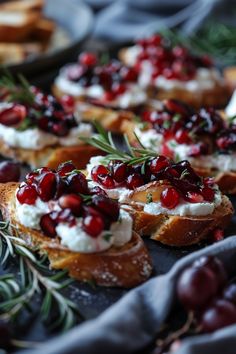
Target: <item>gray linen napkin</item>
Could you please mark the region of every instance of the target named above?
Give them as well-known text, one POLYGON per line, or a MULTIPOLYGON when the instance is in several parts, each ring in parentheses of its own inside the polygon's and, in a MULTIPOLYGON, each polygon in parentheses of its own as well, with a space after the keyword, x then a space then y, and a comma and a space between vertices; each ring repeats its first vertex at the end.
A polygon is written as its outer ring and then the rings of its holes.
MULTIPOLYGON (((175 282, 181 270, 196 259, 203 255, 209 254, 219 256, 224 262, 229 273, 235 274, 236 254, 236 236, 233 236, 181 259, 174 266, 166 275, 155 277, 144 284, 131 291, 97 318, 76 327, 67 333, 45 343, 40 349, 31 351, 21 352, 21 354, 101 354, 125 354, 132 353, 143 348, 153 340, 161 325, 166 319, 170 312, 175 299, 175 282)), ((221 330, 211 335, 200 335, 196 337, 185 339, 181 347, 175 354, 223 354, 235 354, 236 334, 236 324, 227 328, 221 330)))
POLYGON ((138 37, 148 35, 164 27, 171 28, 179 26, 184 33, 191 33, 200 27, 205 19, 211 17, 217 22, 217 20, 227 22, 231 21, 235 25, 235 9, 236 1, 234 0, 152 0, 84 0, 96 10, 100 7, 100 11, 96 12, 94 36, 119 42, 132 40, 138 37))

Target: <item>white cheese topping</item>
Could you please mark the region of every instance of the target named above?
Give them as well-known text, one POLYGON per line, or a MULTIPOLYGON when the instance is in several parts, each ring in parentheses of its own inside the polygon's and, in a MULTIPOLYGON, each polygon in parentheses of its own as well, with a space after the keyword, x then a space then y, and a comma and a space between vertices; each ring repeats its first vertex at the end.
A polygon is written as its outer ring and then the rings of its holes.
MULTIPOLYGON (((58 88, 66 94, 74 96, 85 96, 90 97, 96 99, 101 99, 104 95, 105 92, 102 86, 98 85, 93 85, 88 87, 84 87, 77 83, 70 80, 66 78, 62 71, 56 79, 55 84, 58 88)), ((127 89, 123 94, 117 95, 113 101, 108 101, 108 105, 125 109, 129 107, 135 106, 141 104, 145 102, 147 98, 147 94, 139 85, 135 84, 127 84, 127 89)))
MULTIPOLYGON (((76 224, 71 227, 66 223, 60 223, 56 228, 57 233, 61 240, 61 244, 72 251, 84 253, 101 252, 113 246, 119 247, 129 242, 132 237, 132 226, 133 222, 131 217, 127 211, 120 209, 120 213, 119 220, 111 224, 110 230, 104 230, 98 237, 94 238, 87 234, 82 228, 82 218, 76 218, 76 224)), ((44 202, 38 197, 34 205, 20 204, 16 198, 16 214, 19 221, 24 226, 34 229, 40 230, 40 220, 43 215, 53 210, 60 210, 60 208, 56 202, 50 201, 48 203, 44 202)))
POLYGON ((225 110, 227 117, 232 117, 236 115, 236 90, 235 90, 230 100, 230 101, 226 107, 225 110))
POLYGON ((171 90, 175 88, 185 89, 189 91, 196 92, 200 90, 206 90, 214 88, 215 84, 221 84, 222 80, 220 74, 216 69, 212 69, 202 68, 197 69, 195 76, 193 79, 185 81, 174 79, 167 79, 161 75, 156 78, 153 83, 152 76, 153 68, 152 64, 148 61, 144 61, 142 64, 141 70, 139 78, 139 83, 142 87, 146 87, 151 84, 154 84, 157 88, 161 88, 167 90, 171 90))

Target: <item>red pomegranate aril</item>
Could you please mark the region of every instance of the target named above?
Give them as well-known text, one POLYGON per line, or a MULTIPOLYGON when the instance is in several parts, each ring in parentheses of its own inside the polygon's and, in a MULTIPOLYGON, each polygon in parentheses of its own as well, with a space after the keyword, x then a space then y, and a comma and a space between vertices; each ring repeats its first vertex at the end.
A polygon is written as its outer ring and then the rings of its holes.
POLYGON ((20 171, 20 166, 18 163, 11 161, 2 161, 4 162, 0 162, 0 183, 13 182, 18 182, 20 178, 21 170, 20 171))
POLYGON ((95 238, 99 236, 104 229, 104 224, 103 219, 99 216, 91 215, 89 215, 85 217, 82 222, 82 227, 84 231, 92 237, 95 238))
POLYGON ((70 192, 75 193, 87 194, 88 192, 88 183, 84 174, 80 172, 74 172, 76 173, 72 173, 67 177, 68 187, 70 191, 70 192))
POLYGON ((61 101, 60 101, 64 109, 68 112, 74 111, 73 110, 75 106, 75 101, 73 97, 68 95, 64 95, 63 97, 62 95, 61 101))
POLYGON ((172 150, 171 149, 168 145, 167 143, 163 143, 163 145, 161 147, 161 154, 162 154, 167 157, 172 158, 174 157, 174 151, 172 150))
POLYGON ((100 183, 103 187, 107 189, 111 189, 115 188, 115 183, 113 178, 109 175, 102 175, 102 174, 98 176, 98 183, 100 183))
POLYGON ((21 204, 26 204, 31 205, 35 204, 35 202, 38 196, 36 191, 34 187, 32 186, 26 185, 22 185, 18 190, 16 195, 18 200, 21 204))
POLYGON ((218 242, 224 239, 224 230, 220 228, 216 228, 213 232, 212 239, 213 242, 218 242))
POLYGON ((127 165, 123 163, 117 163, 119 164, 114 164, 112 170, 112 176, 116 182, 120 183, 125 181, 125 180, 127 176, 127 165))
POLYGON ((50 121, 48 117, 42 117, 38 119, 38 125, 39 129, 40 129, 47 132, 49 131, 50 121))
POLYGON ((68 135, 69 131, 69 129, 64 121, 59 121, 61 122, 55 123, 53 124, 51 130, 52 128, 52 133, 56 135, 56 136, 63 137, 67 135, 68 135))
POLYGON ((61 196, 59 200, 59 204, 62 209, 70 209, 72 213, 76 216, 79 216, 81 212, 82 201, 83 201, 81 197, 79 195, 73 194, 66 194, 68 195, 61 196))
POLYGON ((150 169, 153 174, 154 174, 159 172, 170 165, 170 161, 164 156, 158 156, 158 157, 153 159, 150 164, 150 169))
POLYGON ((207 177, 203 179, 203 183, 205 186, 212 187, 215 183, 215 182, 214 178, 210 177, 207 177))
POLYGON ((109 170, 103 165, 97 165, 93 167, 91 171, 91 176, 93 180, 93 181, 98 182, 98 176, 101 175, 107 175, 109 174, 109 170))
POLYGON ((180 129, 176 132, 175 137, 175 141, 176 139, 177 143, 182 144, 187 144, 191 142, 191 139, 187 130, 181 129, 180 129))
POLYGON ((186 57, 187 53, 188 55, 188 50, 185 48, 180 46, 176 46, 172 49, 172 53, 173 53, 175 57, 181 58, 186 57))
POLYGON ((121 75, 124 81, 128 81, 132 82, 137 80, 138 75, 136 71, 132 68, 123 67, 120 72, 121 75))
POLYGON ((100 188, 99 186, 96 186, 90 189, 90 192, 93 196, 93 194, 95 195, 99 195, 108 196, 104 189, 100 188))
POLYGON ((58 167, 58 174, 62 177, 66 176, 68 174, 71 172, 76 169, 75 165, 70 161, 62 163, 58 167))
POLYGON ((163 75, 165 78, 171 80, 169 79, 173 79, 177 78, 176 74, 169 68, 165 68, 163 71, 163 75))
POLYGON ((92 203, 95 205, 98 210, 99 211, 105 214, 109 217, 109 219, 113 221, 117 221, 119 217, 119 206, 118 202, 109 198, 105 196, 99 195, 95 195, 92 199, 92 203))
POLYGON ((186 200, 192 203, 200 203, 204 202, 204 197, 199 193, 190 191, 186 193, 186 200))
POLYGON ((154 35, 153 35, 149 38, 147 40, 148 44, 151 45, 157 46, 161 44, 162 39, 161 35, 157 34, 156 34, 154 35))
POLYGON ((112 91, 116 94, 114 95, 119 95, 124 93, 126 90, 126 86, 124 84, 118 83, 116 85, 115 83, 112 87, 112 91))
POLYGON ((54 197, 56 190, 56 175, 52 172, 47 172, 41 176, 38 177, 40 178, 39 180, 36 188, 39 196, 41 200, 46 201, 48 201, 54 197))
POLYGON ((144 180, 142 176, 141 175, 137 173, 132 173, 134 174, 129 175, 126 180, 127 187, 130 189, 134 189, 139 187, 143 185, 144 184, 144 180))
POLYGON ((97 56, 93 53, 88 52, 84 52, 79 55, 79 61, 82 65, 89 66, 93 66, 97 64, 97 56))
POLYGON ((46 235, 47 236, 53 238, 56 236, 56 222, 50 217, 50 213, 42 216, 40 222, 40 226, 42 230, 46 235))
POLYGON ((211 202, 214 200, 215 196, 215 192, 212 188, 206 187, 204 187, 201 192, 203 196, 206 201, 211 202))
POLYGON ((114 100, 116 96, 114 92, 110 91, 106 91, 103 96, 103 100, 106 101, 112 101, 114 100))
POLYGON ((180 197, 179 193, 174 188, 170 187, 169 187, 165 189, 164 189, 161 194, 160 199, 162 206, 166 208, 171 209, 175 208, 179 203, 180 197))
POLYGON ((0 112, 0 124, 2 124, 8 126, 12 126, 17 125, 22 122, 22 121, 26 116, 27 112, 25 106, 24 106, 20 104, 14 104, 12 107, 8 108, 5 109, 0 112))

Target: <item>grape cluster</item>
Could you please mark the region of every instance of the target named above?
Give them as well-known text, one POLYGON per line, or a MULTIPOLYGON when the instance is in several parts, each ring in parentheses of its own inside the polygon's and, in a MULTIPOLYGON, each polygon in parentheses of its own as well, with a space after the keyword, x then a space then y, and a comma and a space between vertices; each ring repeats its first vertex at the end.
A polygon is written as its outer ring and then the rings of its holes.
POLYGON ((200 326, 202 332, 212 332, 232 324, 236 323, 236 284, 232 283, 227 283, 227 274, 224 265, 217 257, 207 256, 195 261, 192 265, 184 270, 177 281, 177 295, 182 305, 189 311, 193 311, 200 326))

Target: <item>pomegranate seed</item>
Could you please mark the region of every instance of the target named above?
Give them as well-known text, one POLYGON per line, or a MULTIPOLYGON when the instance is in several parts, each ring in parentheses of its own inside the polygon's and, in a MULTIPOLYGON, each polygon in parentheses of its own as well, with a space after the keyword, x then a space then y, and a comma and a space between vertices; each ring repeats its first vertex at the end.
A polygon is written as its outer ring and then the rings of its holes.
POLYGON ((157 34, 153 35, 147 40, 149 45, 152 45, 157 46, 161 44, 162 39, 161 35, 157 34))
POLYGON ((134 189, 139 187, 143 185, 144 184, 144 180, 142 176, 141 175, 137 173, 134 173, 128 176, 126 181, 127 185, 128 188, 130 189, 134 189))
POLYGON ((40 226, 43 232, 49 237, 54 238, 56 235, 56 222, 51 218, 50 213, 42 216, 40 222, 40 226))
POLYGON ((83 65, 88 66, 95 66, 97 63, 97 56, 94 54, 89 52, 85 52, 81 54, 80 54, 79 58, 79 62, 83 65))
POLYGON ((172 158, 174 157, 174 151, 170 149, 170 148, 167 143, 163 143, 163 145, 161 147, 161 154, 162 154, 167 157, 172 158))
POLYGON ((99 216, 89 215, 85 217, 82 222, 82 227, 84 231, 92 237, 95 238, 99 236, 104 229, 104 224, 103 219, 99 216))
POLYGON ((49 131, 50 123, 50 121, 48 117, 42 117, 38 119, 38 125, 39 129, 40 129, 47 132, 49 131))
POLYGON ((112 87, 112 90, 115 95, 119 95, 124 93, 126 90, 126 86, 124 84, 118 83, 116 85, 115 83, 112 87))
POLYGON ((57 174, 55 175, 56 177, 56 191, 54 197, 54 199, 58 199, 59 198, 64 194, 67 192, 68 185, 66 180, 59 176, 61 175, 57 174))
POLYGON ((12 126, 17 125, 22 122, 22 121, 26 116, 27 112, 25 106, 18 104, 14 104, 12 107, 5 109, 0 112, 0 124, 2 124, 8 126, 12 126))
POLYGON ((165 68, 163 71, 163 76, 167 79, 173 79, 177 78, 175 73, 169 68, 165 68))
POLYGON ((115 183, 113 178, 109 175, 99 175, 98 178, 98 183, 100 183, 104 188, 109 189, 113 189, 115 187, 115 183))
POLYGON ((70 192, 74 193, 78 193, 87 194, 88 192, 88 183, 84 174, 80 172, 76 172, 74 173, 72 172, 67 178, 68 185, 70 192))
POLYGON ((38 178, 39 172, 37 171, 33 171, 31 172, 30 172, 27 174, 25 178, 26 178, 26 182, 29 186, 30 185, 36 182, 37 176, 38 178))
POLYGON ((213 240, 211 241, 216 242, 220 241, 224 239, 224 231, 220 228, 216 228, 213 232, 213 238, 212 236, 213 240))
POLYGON ((56 190, 56 175, 52 172, 47 172, 44 174, 40 175, 38 184, 36 188, 39 196, 41 200, 46 201, 48 201, 54 197, 56 190))
POLYGON ((119 217, 119 206, 118 202, 107 197, 102 195, 94 195, 92 199, 92 203, 96 206, 99 211, 106 214, 109 218, 109 219, 113 221, 117 221, 119 217))
POLYGON ((202 203, 204 201, 204 197, 199 193, 190 191, 186 193, 186 200, 192 203, 202 203))
POLYGON ((137 80, 138 75, 136 71, 132 68, 122 67, 124 68, 122 68, 120 73, 124 81, 128 81, 133 82, 137 80))
POLYGON ((93 181, 98 182, 98 179, 99 175, 106 175, 110 172, 109 171, 104 165, 97 165, 93 167, 91 171, 91 176, 93 180, 93 181))
POLYGON ((175 140, 180 144, 187 144, 191 142, 191 139, 187 130, 181 129, 180 129, 176 132, 175 136, 175 140))
POLYGON ((151 173, 155 174, 159 172, 170 165, 170 161, 164 156, 158 156, 158 157, 153 159, 150 164, 150 167, 151 173))
POLYGON ((124 182, 127 176, 127 165, 124 163, 114 163, 112 166, 112 177, 113 177, 115 181, 119 183, 124 182))
POLYGON ((60 101, 64 109, 68 112, 72 112, 74 109, 75 105, 75 101, 73 97, 68 95, 64 95, 63 97, 62 95, 61 101, 60 101))
POLYGON ((18 163, 10 161, 2 161, 4 162, 0 162, 0 183, 12 182, 16 182, 19 181, 20 177, 20 173, 21 173, 20 169, 20 165, 18 163))
POLYGON ((61 196, 59 200, 59 204, 62 209, 70 209, 71 211, 75 216, 79 216, 81 211, 82 201, 83 201, 81 197, 79 195, 73 194, 66 194, 68 195, 61 196))
POLYGON ((62 163, 58 167, 58 174, 62 177, 66 176, 68 174, 71 172, 76 169, 75 165, 70 161, 62 163))
POLYGON ((116 95, 114 95, 116 94, 110 91, 106 91, 103 96, 103 100, 106 101, 112 101, 114 100, 116 95))
POLYGON ((205 186, 202 190, 202 194, 205 200, 211 202, 213 201, 215 196, 215 192, 212 188, 206 187, 205 186))
POLYGON ((56 136, 63 137, 67 135, 68 135, 69 131, 69 129, 64 121, 60 121, 62 122, 55 123, 53 124, 51 130, 52 128, 52 133, 56 135, 56 136))
POLYGON ((33 186, 25 185, 19 188, 16 195, 18 200, 21 204, 26 204, 31 205, 35 204, 35 202, 38 196, 36 191, 34 187, 33 186))
POLYGON ((178 113, 184 115, 185 115, 189 113, 189 110, 187 106, 182 102, 175 99, 169 99, 164 101, 164 105, 167 110, 173 113, 178 113))
POLYGON ((172 52, 174 56, 180 58, 178 57, 182 58, 187 56, 188 52, 189 51, 185 48, 180 46, 175 46, 172 50, 172 52))
POLYGON ((169 188, 164 189, 161 194, 160 199, 162 206, 168 208, 168 209, 172 209, 176 207, 179 203, 180 196, 178 192, 174 188, 170 187, 171 188, 167 187, 169 188))
POLYGON ((215 182, 214 178, 210 177, 206 177, 208 178, 204 178, 203 181, 204 185, 210 187, 212 187, 215 183, 215 182))
POLYGON ((107 196, 107 193, 104 191, 106 190, 104 190, 98 186, 96 186, 90 189, 90 192, 93 196, 93 194, 107 196))

